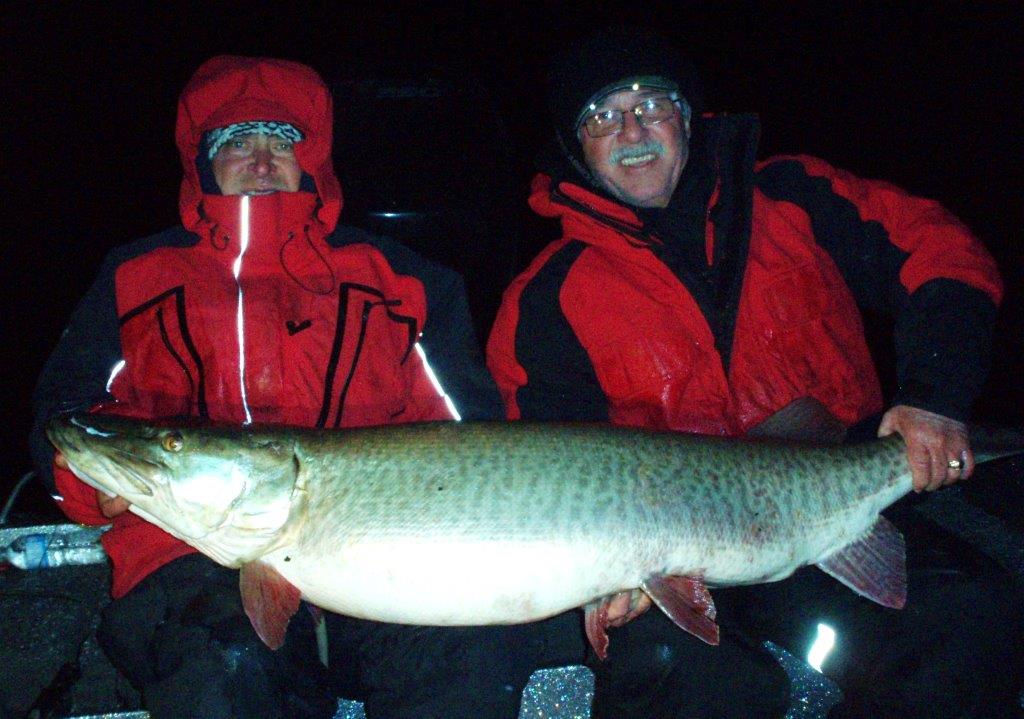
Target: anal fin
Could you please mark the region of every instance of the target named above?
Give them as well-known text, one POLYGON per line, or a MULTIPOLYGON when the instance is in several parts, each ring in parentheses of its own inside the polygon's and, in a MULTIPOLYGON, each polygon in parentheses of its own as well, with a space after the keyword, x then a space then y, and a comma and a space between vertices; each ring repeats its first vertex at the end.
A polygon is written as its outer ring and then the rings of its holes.
POLYGON ((687 576, 653 575, 641 584, 641 588, 649 595, 654 602, 676 625, 700 639, 711 645, 717 645, 719 641, 719 629, 715 621, 716 611, 709 591, 701 579, 687 576))
POLYGON ((907 584, 905 560, 905 542, 899 530, 883 517, 879 516, 875 524, 866 536, 836 552, 817 564, 819 568, 857 593, 883 606, 899 609, 905 605, 907 584))
POLYGON ((275 650, 283 645, 288 624, 292 616, 298 609, 301 597, 300 591, 271 566, 259 561, 244 564, 240 571, 240 588, 243 606, 257 634, 270 649, 275 650))

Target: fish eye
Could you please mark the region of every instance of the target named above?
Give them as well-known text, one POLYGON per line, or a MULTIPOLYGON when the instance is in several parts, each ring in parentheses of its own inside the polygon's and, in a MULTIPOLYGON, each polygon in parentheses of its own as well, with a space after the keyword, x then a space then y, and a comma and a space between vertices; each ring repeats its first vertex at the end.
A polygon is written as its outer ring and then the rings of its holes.
POLYGON ((161 445, 167 452, 178 452, 182 449, 184 444, 182 436, 175 432, 165 433, 161 438, 161 445))

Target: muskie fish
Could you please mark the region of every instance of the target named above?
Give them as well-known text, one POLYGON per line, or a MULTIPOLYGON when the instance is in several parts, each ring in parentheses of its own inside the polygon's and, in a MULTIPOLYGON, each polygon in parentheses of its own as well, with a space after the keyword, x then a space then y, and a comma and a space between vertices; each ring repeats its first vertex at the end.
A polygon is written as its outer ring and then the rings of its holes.
POLYGON ((225 428, 168 426, 105 415, 74 415, 52 420, 47 433, 77 476, 97 489, 126 498, 135 512, 224 565, 240 568, 243 603, 256 631, 272 649, 283 643, 286 625, 302 599, 327 610, 378 621, 425 625, 507 624, 539 620, 571 608, 587 607, 586 632, 598 655, 606 655, 607 597, 640 587, 677 625, 713 645, 719 638, 709 587, 768 582, 785 578, 801 566, 814 564, 861 595, 888 607, 902 608, 907 591, 902 535, 878 513, 913 487, 902 441, 896 437, 843 447, 779 441, 731 440, 599 425, 446 422, 328 431, 281 428, 225 428))

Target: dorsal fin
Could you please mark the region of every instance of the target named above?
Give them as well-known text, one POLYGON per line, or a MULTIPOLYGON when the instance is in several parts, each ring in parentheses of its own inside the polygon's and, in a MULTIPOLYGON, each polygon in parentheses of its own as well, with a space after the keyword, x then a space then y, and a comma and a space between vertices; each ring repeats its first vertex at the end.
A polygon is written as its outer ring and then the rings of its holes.
POLYGON ((747 437, 766 439, 779 439, 814 442, 826 444, 841 444, 845 437, 847 427, 819 401, 811 397, 801 397, 793 401, 758 424, 747 433, 747 437))

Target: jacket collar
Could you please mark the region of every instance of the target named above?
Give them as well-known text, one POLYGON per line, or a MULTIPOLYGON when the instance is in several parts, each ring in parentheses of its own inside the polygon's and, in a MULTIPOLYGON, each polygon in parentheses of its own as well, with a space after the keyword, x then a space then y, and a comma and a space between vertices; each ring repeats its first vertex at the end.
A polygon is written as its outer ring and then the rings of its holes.
POLYGON ((304 192, 276 192, 269 195, 244 197, 239 195, 203 195, 199 209, 200 217, 196 228, 208 249, 233 259, 244 252, 247 261, 260 263, 276 261, 287 241, 306 236, 310 227, 316 224, 314 217, 316 198, 313 194, 304 192))

